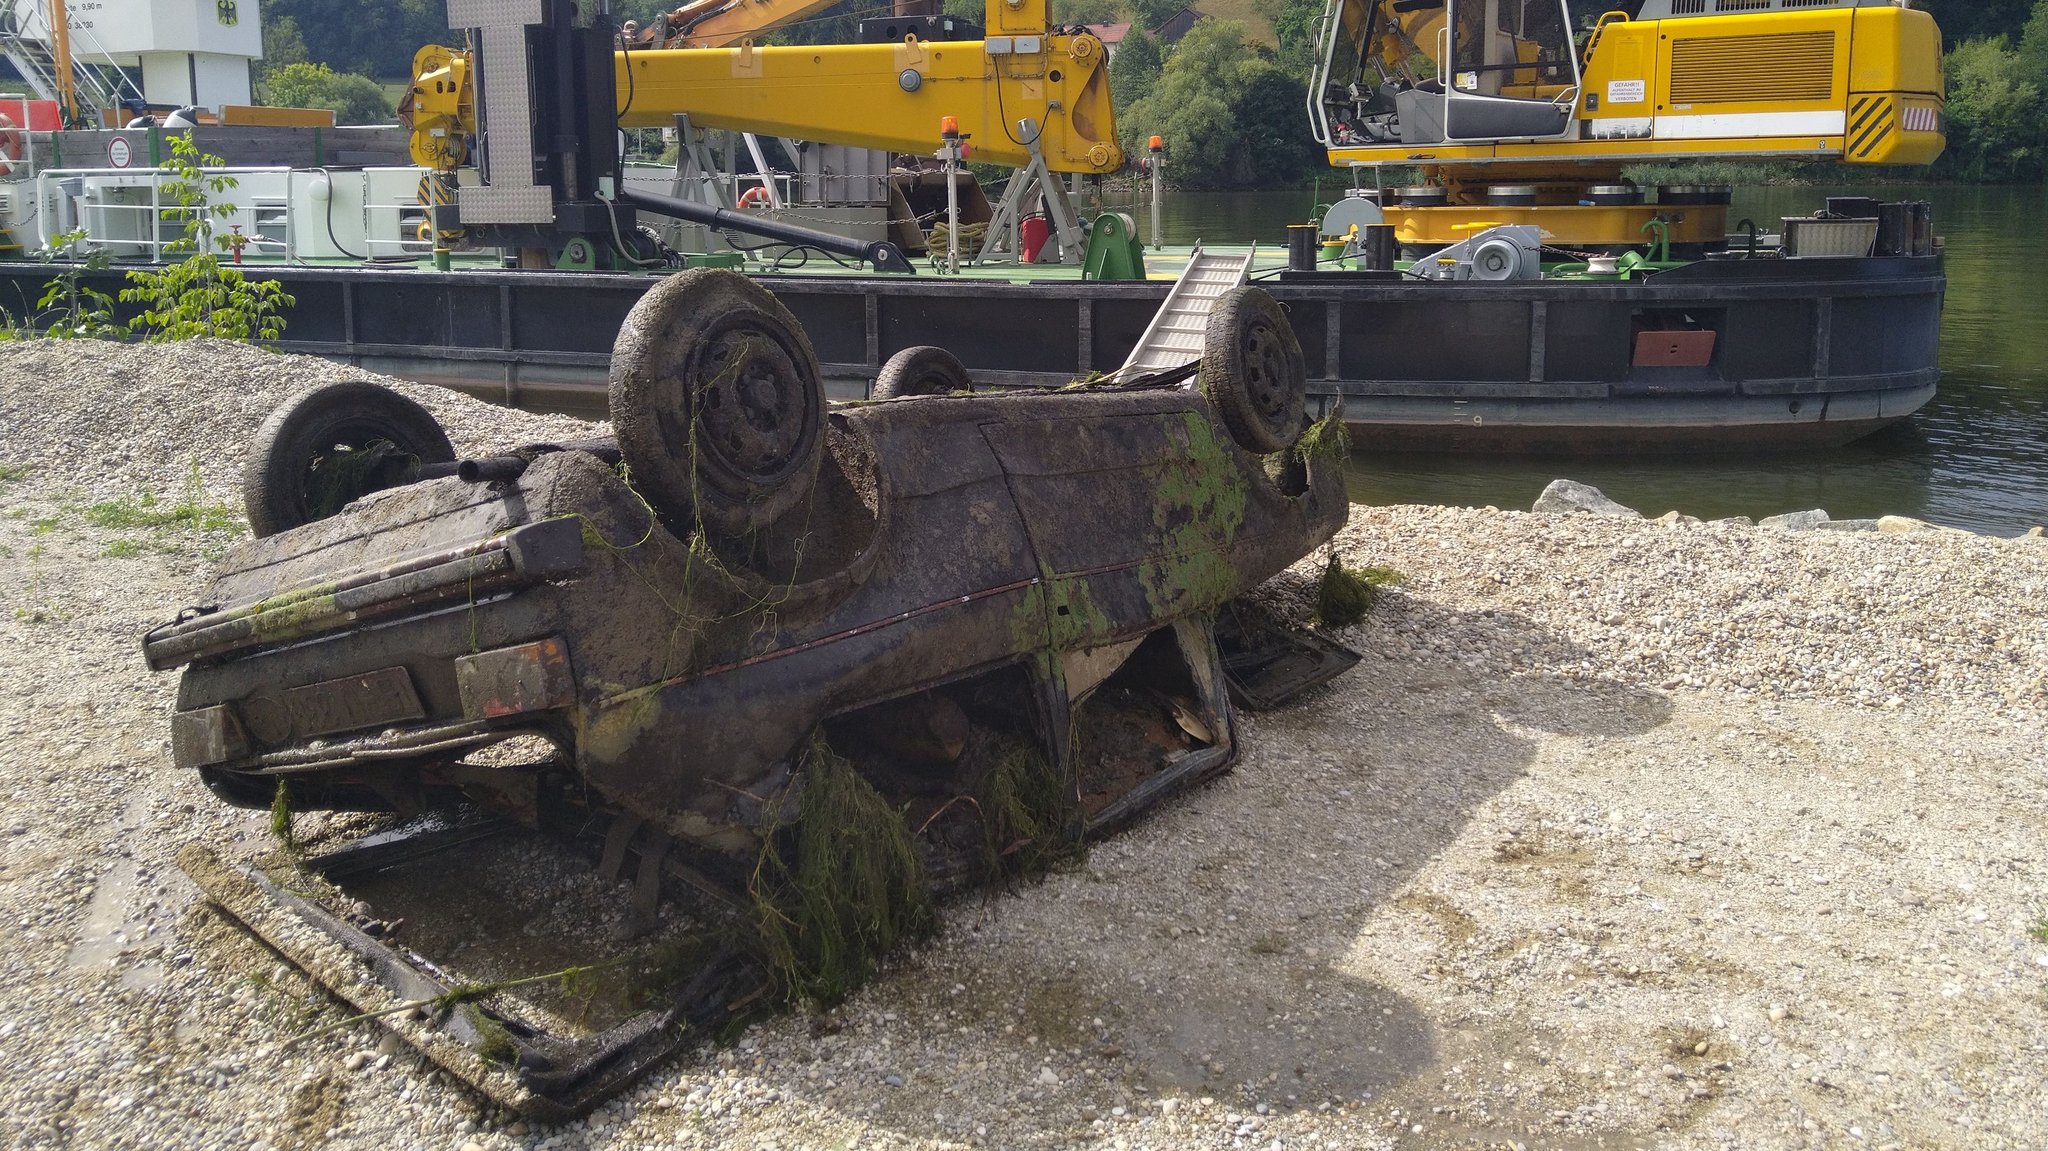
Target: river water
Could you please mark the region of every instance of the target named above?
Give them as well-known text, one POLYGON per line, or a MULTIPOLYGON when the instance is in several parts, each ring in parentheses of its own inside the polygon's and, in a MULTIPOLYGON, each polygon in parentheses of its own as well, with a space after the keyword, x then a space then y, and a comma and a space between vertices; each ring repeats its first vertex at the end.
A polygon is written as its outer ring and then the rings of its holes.
MULTIPOLYGON (((1355 457, 1350 476, 1353 499, 1363 503, 1420 503, 1527 508, 1549 480, 1563 476, 1594 484, 1614 498, 1654 516, 1670 509, 1705 518, 1823 508, 1837 519, 1899 514, 1991 534, 2014 535, 2048 520, 2048 187, 1894 187, 1880 188, 1771 187, 1739 190, 1730 219, 1749 217, 1764 223, 1817 210, 1827 195, 1867 194, 1889 199, 1926 199, 1933 204, 1936 231, 1945 241, 1949 284, 1943 323, 1942 380, 1936 398, 1914 418, 1886 432, 1833 452, 1702 459, 1523 458, 1461 454, 1385 454, 1355 457)), ((1178 194, 1167 197, 1161 226, 1168 244, 1254 240, 1281 246, 1285 224, 1306 219, 1314 196, 1300 193, 1178 194)))

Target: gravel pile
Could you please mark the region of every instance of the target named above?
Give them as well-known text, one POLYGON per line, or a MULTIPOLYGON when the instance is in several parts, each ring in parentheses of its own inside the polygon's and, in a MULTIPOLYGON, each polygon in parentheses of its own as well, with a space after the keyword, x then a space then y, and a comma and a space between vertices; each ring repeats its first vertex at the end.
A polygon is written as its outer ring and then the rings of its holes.
POLYGON ((180 495, 197 479, 207 494, 237 502, 246 449, 266 417, 289 395, 329 382, 372 378, 424 404, 443 423, 459 455, 481 454, 539 440, 585 438, 603 431, 574 418, 526 413, 482 402, 444 388, 395 380, 317 358, 267 352, 245 344, 208 340, 144 346, 42 340, 0 345, 0 380, 32 382, 32 398, 13 383, 0 399, 0 450, 10 462, 32 464, 41 478, 65 477, 69 490, 98 499, 132 497, 141 492, 180 495))
MULTIPOLYGON (((135 637, 188 601, 235 531, 180 519, 153 527, 92 512, 101 501, 184 500, 196 460, 202 501, 233 502, 243 442, 283 392, 351 370, 236 348, 30 344, 0 353, 0 651, 0 796, 0 1145, 27 1147, 823 1148, 2038 1147, 2048 1142, 2048 778, 2046 541, 1818 532, 1414 507, 1359 509, 1337 544, 1346 558, 1406 575, 1346 639, 1367 654, 1360 668, 1287 712, 1246 718, 1240 767, 1040 883, 948 906, 944 934, 829 1016, 770 1019, 730 1047, 680 1059, 586 1121, 550 1129, 487 1110, 366 1026, 286 1048, 283 1040, 338 1016, 304 981, 206 910, 171 861, 185 842, 248 854, 270 843, 264 816, 228 810, 169 763, 165 721, 174 682, 142 668, 135 637)), ((587 429, 406 387, 438 413, 466 452, 587 429)), ((348 820, 303 817, 307 835, 337 835, 348 820)))
POLYGON ((1499 639, 1450 652, 1451 641, 1423 629, 1389 638, 1400 649, 1447 652, 1498 675, 1539 671, 1661 688, 1708 687, 1762 700, 1810 699, 1893 708, 1916 699, 1975 706, 1997 714, 2038 714, 2048 699, 2048 631, 2039 612, 2048 599, 2048 539, 2009 540, 1938 531, 1891 534, 1785 530, 1679 519, 1645 522, 1616 517, 1405 507, 1358 509, 1339 544, 1353 562, 1386 564, 1418 578, 1407 591, 1470 616, 1499 639))

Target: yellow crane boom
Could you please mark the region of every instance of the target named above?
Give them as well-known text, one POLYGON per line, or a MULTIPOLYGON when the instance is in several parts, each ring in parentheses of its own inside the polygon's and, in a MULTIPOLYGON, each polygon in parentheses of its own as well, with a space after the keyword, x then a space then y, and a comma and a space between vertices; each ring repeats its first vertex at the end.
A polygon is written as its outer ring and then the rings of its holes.
POLYGON ((1051 171, 1101 173, 1120 168, 1123 154, 1116 141, 1102 46, 1093 36, 1046 36, 1039 51, 990 51, 990 41, 944 42, 908 41, 899 44, 766 47, 629 52, 619 60, 618 93, 622 128, 666 126, 681 111, 697 125, 904 152, 929 152, 938 146, 940 118, 951 115, 971 138, 973 159, 1014 166, 1028 164, 1030 143, 1037 142, 1051 171), (1027 118, 1040 126, 1034 141, 1019 124, 1027 118))
MULTIPOLYGON (((921 154, 938 147, 940 118, 951 116, 971 139, 973 159, 1014 166, 1026 165, 1036 144, 1051 172, 1107 173, 1121 167, 1102 43, 1091 35, 1051 34, 1045 0, 990 0, 985 40, 875 44, 620 50, 615 57, 617 123, 625 128, 666 127, 681 113, 698 126, 921 154)), ((405 111, 413 132, 412 155, 423 166, 447 171, 467 161, 465 139, 475 132, 470 55, 432 45, 419 53, 405 111)))

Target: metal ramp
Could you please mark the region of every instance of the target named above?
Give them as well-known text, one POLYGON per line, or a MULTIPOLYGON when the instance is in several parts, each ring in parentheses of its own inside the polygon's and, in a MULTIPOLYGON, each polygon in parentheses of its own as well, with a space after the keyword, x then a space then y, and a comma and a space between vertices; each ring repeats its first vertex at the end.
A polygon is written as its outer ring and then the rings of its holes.
POLYGON ((1218 254, 1205 252, 1198 241, 1180 276, 1125 362, 1113 375, 1122 380, 1182 367, 1201 357, 1207 315, 1216 301, 1247 281, 1256 248, 1240 254, 1218 254))

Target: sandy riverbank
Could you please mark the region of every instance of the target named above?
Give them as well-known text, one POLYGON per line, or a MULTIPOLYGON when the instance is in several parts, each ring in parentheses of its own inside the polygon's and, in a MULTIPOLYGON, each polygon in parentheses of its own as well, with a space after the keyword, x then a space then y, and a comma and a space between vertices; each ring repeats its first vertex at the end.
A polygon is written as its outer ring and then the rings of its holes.
MULTIPOLYGON (((1217 1147, 2039 1147, 2048 1136, 2048 597, 2048 541, 1770 529, 1415 507, 1358 509, 1338 544, 1352 562, 1396 567, 1407 580, 1343 638, 1367 654, 1360 668, 1292 710, 1250 719, 1239 768, 1091 852, 1086 865, 1010 894, 951 905, 940 940, 896 964, 825 1026, 793 1014, 757 1027, 734 1049, 681 1059, 584 1123, 548 1130, 487 1113, 363 1029, 277 1053, 317 1001, 267 954, 202 910, 171 858, 188 841, 255 849, 268 830, 169 768, 165 718, 174 682, 142 668, 136 637, 194 597, 211 559, 232 542, 240 446, 283 392, 348 370, 229 346, 132 347, 43 343, 0 348, 0 740, 0 997, 0 1144, 29 1147, 1217 1147), (182 502, 228 511, 145 525, 182 502)), ((410 388, 433 403, 462 450, 572 433, 579 426, 410 388)))

